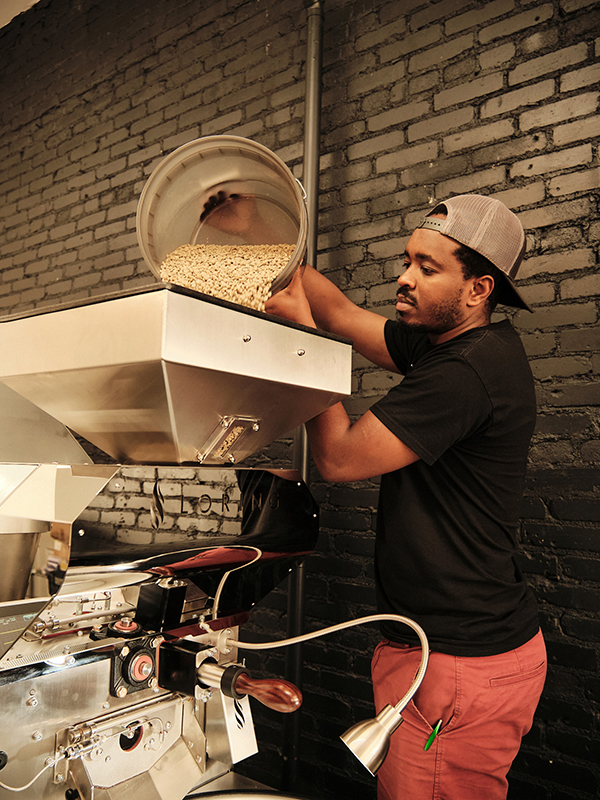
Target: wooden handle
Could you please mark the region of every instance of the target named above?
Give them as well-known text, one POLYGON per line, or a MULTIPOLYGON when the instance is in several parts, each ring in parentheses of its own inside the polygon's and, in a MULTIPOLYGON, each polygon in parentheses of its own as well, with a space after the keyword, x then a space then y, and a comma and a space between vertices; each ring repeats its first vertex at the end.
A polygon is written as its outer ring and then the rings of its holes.
POLYGON ((269 708, 282 713, 290 713, 295 711, 302 705, 302 695, 299 689, 289 682, 279 679, 266 679, 260 680, 251 678, 247 673, 241 673, 235 681, 235 691, 241 695, 250 695, 269 708))

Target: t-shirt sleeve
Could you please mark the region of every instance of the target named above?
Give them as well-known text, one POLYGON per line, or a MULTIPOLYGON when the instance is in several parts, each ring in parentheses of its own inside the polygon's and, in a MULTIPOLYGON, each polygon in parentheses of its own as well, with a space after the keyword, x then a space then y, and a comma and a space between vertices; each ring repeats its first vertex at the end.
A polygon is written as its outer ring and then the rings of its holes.
POLYGON ((384 329, 385 342, 390 356, 401 373, 406 374, 412 362, 416 360, 427 348, 427 344, 428 340, 426 336, 419 336, 409 335, 402 327, 392 320, 387 320, 384 329))
POLYGON ((426 463, 432 465, 450 446, 464 440, 490 423, 492 415, 492 405, 484 386, 474 369, 460 356, 441 358, 432 356, 426 358, 407 374, 402 381, 371 407, 372 413, 393 433, 426 463))

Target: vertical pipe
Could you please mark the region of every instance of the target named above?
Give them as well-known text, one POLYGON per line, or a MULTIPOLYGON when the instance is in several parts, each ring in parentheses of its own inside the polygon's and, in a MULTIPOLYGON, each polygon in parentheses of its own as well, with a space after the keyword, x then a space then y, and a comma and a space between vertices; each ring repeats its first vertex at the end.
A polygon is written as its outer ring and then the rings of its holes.
MULTIPOLYGON (((307 197, 308 228, 307 247, 307 262, 316 267, 317 247, 319 175, 321 89, 322 55, 323 4, 318 0, 303 0, 307 11, 307 50, 303 182, 307 197)), ((297 782, 301 716, 293 713, 285 717, 283 753, 284 761, 282 780, 283 788, 287 790, 295 788, 297 782)), ((288 623, 287 634, 289 638, 303 633, 304 608, 304 584, 305 576, 304 565, 300 564, 290 575, 288 590, 288 623)), ((293 462, 305 482, 308 482, 309 457, 306 431, 303 426, 295 431, 293 462)), ((286 678, 301 688, 302 653, 301 644, 286 649, 286 678)))

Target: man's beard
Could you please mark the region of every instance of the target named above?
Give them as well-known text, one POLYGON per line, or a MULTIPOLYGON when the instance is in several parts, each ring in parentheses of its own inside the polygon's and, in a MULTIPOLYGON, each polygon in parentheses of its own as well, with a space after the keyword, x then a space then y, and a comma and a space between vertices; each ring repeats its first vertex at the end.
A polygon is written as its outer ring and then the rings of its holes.
MULTIPOLYGON (((458 289, 454 297, 449 298, 431 307, 427 320, 420 322, 407 322, 400 315, 398 320, 400 324, 405 330, 413 332, 420 332, 437 335, 445 333, 453 329, 459 325, 462 320, 462 316, 459 303, 459 299, 462 291, 458 289)), ((402 292, 398 292, 398 297, 403 298, 412 299, 402 292)))

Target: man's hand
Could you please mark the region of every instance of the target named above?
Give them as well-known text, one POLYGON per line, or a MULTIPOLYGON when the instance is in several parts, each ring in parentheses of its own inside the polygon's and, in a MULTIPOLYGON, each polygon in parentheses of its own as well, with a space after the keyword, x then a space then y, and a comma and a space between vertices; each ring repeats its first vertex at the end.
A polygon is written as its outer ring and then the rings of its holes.
POLYGON ((289 285, 266 300, 265 311, 270 314, 302 324, 309 327, 316 327, 309 303, 305 293, 302 281, 302 266, 295 271, 289 285))
POLYGON ((253 196, 234 193, 229 194, 220 189, 216 194, 210 196, 204 205, 203 210, 200 216, 200 221, 218 230, 243 236, 248 233, 254 220, 256 225, 256 201, 253 196))

